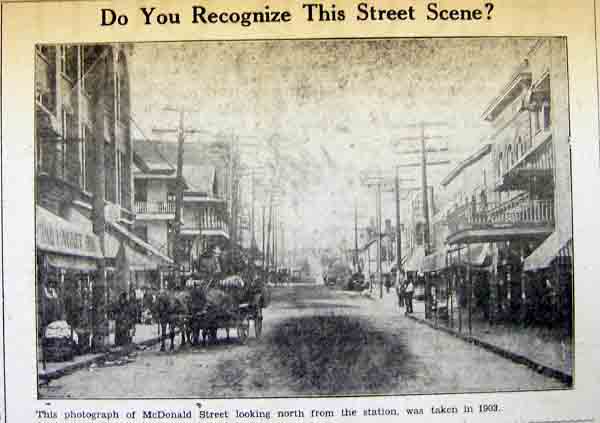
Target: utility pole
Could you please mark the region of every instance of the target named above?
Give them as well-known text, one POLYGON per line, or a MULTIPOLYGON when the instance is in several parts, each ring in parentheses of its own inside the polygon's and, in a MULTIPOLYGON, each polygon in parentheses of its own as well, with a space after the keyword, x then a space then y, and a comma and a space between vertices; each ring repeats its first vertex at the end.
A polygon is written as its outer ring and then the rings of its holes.
POLYGON ((381 214, 381 184, 377 184, 377 213, 376 217, 377 235, 377 272, 379 281, 380 295, 380 299, 383 298, 383 284, 381 268, 381 214))
MULTIPOLYGON (((427 153, 447 152, 448 148, 430 149, 427 146, 427 141, 430 140, 444 137, 432 135, 427 137, 425 131, 426 127, 445 127, 448 125, 444 122, 420 122, 406 126, 410 128, 418 128, 420 132, 419 136, 414 137, 402 137, 397 139, 398 141, 403 140, 415 140, 420 142, 419 148, 411 151, 406 150, 398 153, 411 154, 415 153, 420 154, 421 159, 419 164, 410 164, 398 165, 398 167, 414 167, 419 166, 421 170, 422 211, 424 222, 423 240, 424 248, 424 256, 431 254, 431 244, 428 185, 427 178, 427 167, 434 165, 445 165, 451 162, 447 160, 432 162, 427 161, 427 153)), ((431 311, 431 290, 429 284, 429 278, 425 274, 426 292, 426 318, 430 317, 431 311)))
POLYGON ((184 247, 180 241, 180 237, 182 221, 181 217, 182 215, 183 195, 184 187, 183 172, 184 146, 185 136, 188 134, 202 133, 203 131, 195 129, 185 129, 184 120, 184 113, 192 111, 181 108, 165 107, 165 111, 179 112, 179 125, 178 129, 164 129, 154 128, 152 132, 161 133, 177 133, 178 141, 177 167, 176 176, 176 194, 175 215, 172 238, 172 249, 175 262, 180 270, 183 259, 184 247))
POLYGON ((380 298, 383 298, 383 283, 381 271, 381 196, 381 187, 387 183, 379 171, 379 175, 372 177, 365 177, 363 181, 363 185, 376 188, 376 222, 375 220, 376 230, 377 251, 376 253, 377 265, 376 269, 378 282, 380 287, 380 298))
POLYGON ((269 195, 269 212, 267 225, 266 252, 266 270, 268 273, 270 269, 271 259, 270 255, 271 249, 270 250, 271 241, 271 230, 273 210, 273 203, 272 192, 269 195))
POLYGON ((353 254, 354 260, 355 272, 360 272, 359 260, 358 253, 358 209, 357 203, 355 198, 354 217, 354 256, 353 254))
POLYGON ((105 176, 104 149, 105 145, 104 136, 104 115, 106 96, 106 81, 108 73, 106 68, 102 61, 98 72, 101 76, 99 84, 92 92, 92 110, 94 110, 93 130, 95 155, 94 168, 95 175, 93 188, 94 192, 92 216, 93 233, 98 237, 103 256, 97 260, 97 275, 92 286, 92 347, 94 351, 101 350, 105 342, 105 334, 108 335, 107 306, 107 296, 106 265, 104 257, 106 253, 105 246, 105 186, 106 180, 105 176))
POLYGON ((265 239, 265 224, 266 206, 264 203, 262 206, 262 235, 261 239, 262 243, 262 263, 263 271, 266 271, 266 260, 265 239))

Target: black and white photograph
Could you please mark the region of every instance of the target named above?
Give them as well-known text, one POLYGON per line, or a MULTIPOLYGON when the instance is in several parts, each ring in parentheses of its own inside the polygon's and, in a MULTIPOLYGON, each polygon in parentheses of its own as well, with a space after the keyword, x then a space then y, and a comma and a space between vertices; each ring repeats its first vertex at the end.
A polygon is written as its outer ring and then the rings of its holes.
POLYGON ((133 399, 331 397, 565 390, 574 387, 573 215, 571 179, 569 85, 566 37, 444 37, 436 38, 369 38, 220 40, 89 44, 36 44, 35 54, 35 229, 35 253, 35 307, 38 399, 133 399))

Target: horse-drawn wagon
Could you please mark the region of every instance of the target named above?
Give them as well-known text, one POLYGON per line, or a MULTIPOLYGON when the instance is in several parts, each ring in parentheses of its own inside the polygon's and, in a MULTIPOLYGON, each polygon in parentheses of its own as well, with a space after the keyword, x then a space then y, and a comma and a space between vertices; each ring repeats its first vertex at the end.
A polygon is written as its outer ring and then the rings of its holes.
POLYGON ((268 297, 264 284, 258 281, 247 283, 238 276, 233 276, 220 280, 188 280, 185 289, 177 292, 163 292, 157 299, 157 313, 162 335, 161 350, 164 350, 164 339, 169 325, 172 350, 176 327, 180 330, 182 338, 182 346, 188 341, 194 345, 198 344, 201 336, 203 343, 216 341, 218 329, 225 329, 229 339, 230 330, 235 329, 240 342, 245 343, 249 336, 251 326, 253 326, 256 338, 260 338, 262 332, 263 314, 263 308, 267 305, 268 297))

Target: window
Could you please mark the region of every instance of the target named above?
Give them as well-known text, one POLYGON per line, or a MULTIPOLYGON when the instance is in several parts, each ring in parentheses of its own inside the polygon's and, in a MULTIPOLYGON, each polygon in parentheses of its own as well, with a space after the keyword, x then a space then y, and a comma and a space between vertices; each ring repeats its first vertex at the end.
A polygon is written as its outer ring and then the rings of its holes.
POLYGON ((513 159, 512 145, 509 144, 507 148, 506 161, 506 167, 508 171, 514 162, 513 159))
POLYGON ((70 113, 63 109, 63 135, 62 156, 63 178, 74 185, 80 186, 80 177, 81 173, 79 140, 78 135, 78 125, 77 120, 74 114, 70 113))
POLYGON ((116 188, 116 171, 115 164, 114 148, 113 144, 105 140, 104 153, 105 182, 105 200, 109 202, 115 203, 116 201, 115 186, 116 188))
POLYGON ((497 168, 498 173, 498 177, 500 177, 502 176, 503 164, 503 153, 501 152, 499 152, 498 159, 498 170, 497 168))
POLYGON ((48 46, 36 46, 37 53, 35 67, 36 89, 35 93, 36 97, 36 102, 41 105, 56 117, 56 51, 54 47, 48 46))
POLYGON ((121 206, 125 208, 129 208, 130 196, 130 185, 129 168, 127 159, 127 155, 123 152, 119 152, 119 170, 120 202, 121 206))
POLYGON ((83 129, 83 151, 84 163, 83 167, 84 171, 84 189, 88 192, 94 192, 95 178, 95 167, 96 163, 95 158, 95 145, 94 140, 92 136, 91 131, 87 125, 83 129))
POLYGON ((82 87, 85 94, 90 95, 92 89, 94 89, 92 81, 93 81, 93 71, 96 65, 102 54, 103 48, 99 46, 87 46, 81 48, 82 62, 82 87))
POLYGON ((550 128, 551 122, 551 115, 550 104, 548 100, 545 100, 542 106, 543 125, 544 129, 544 130, 548 130, 550 128))
POLYGON ((518 137, 517 146, 517 160, 525 154, 525 147, 521 136, 518 137))
POLYGON ((60 50, 61 70, 64 75, 73 82, 77 80, 78 56, 78 46, 61 46, 60 50))
POLYGON ((117 122, 121 122, 122 117, 121 98, 121 78, 119 73, 117 71, 115 79, 116 83, 115 91, 116 99, 116 104, 115 117, 117 122))
POLYGON ((134 190, 135 188, 134 196, 134 200, 137 202, 146 202, 147 200, 147 180, 143 179, 135 179, 134 182, 134 190))

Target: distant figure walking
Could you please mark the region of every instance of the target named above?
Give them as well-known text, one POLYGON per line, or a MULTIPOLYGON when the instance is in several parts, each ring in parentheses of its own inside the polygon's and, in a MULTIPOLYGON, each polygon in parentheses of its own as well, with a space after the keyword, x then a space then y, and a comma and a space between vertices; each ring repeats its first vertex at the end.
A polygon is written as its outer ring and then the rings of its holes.
POLYGON ((396 288, 396 292, 398 299, 398 304, 399 308, 403 308, 404 307, 404 303, 405 289, 404 282, 401 275, 400 276, 400 272, 397 273, 396 288))
POLYGON ((406 313, 413 313, 413 304, 412 302, 414 290, 414 286, 411 280, 410 279, 405 289, 406 297, 406 313))

